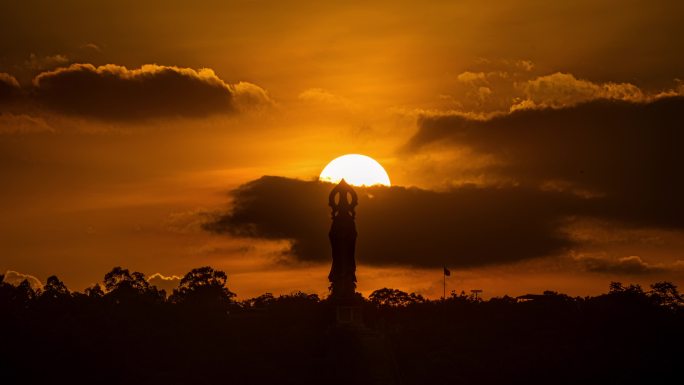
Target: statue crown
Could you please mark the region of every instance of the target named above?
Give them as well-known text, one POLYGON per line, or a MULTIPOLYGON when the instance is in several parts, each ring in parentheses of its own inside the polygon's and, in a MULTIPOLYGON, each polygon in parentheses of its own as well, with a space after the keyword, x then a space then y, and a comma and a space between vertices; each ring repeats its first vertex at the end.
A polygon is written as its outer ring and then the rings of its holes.
POLYGON ((340 215, 355 217, 355 207, 358 203, 358 198, 356 193, 350 185, 343 179, 331 190, 329 197, 329 205, 332 209, 332 217, 334 218, 340 215), (336 198, 339 194, 339 199, 336 198))

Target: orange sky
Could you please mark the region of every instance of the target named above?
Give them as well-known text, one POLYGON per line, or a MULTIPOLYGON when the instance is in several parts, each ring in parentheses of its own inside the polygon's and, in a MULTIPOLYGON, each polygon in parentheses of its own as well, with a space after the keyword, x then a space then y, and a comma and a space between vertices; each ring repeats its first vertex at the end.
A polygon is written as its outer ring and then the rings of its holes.
MULTIPOLYGON (((120 265, 150 275, 179 276, 197 266, 210 265, 228 272, 230 289, 244 299, 265 292, 284 293, 299 290, 326 294, 329 256, 305 257, 290 250, 290 241, 261 234, 246 238, 230 232, 208 232, 202 225, 231 210, 235 188, 266 175, 312 181, 331 159, 350 152, 371 156, 385 167, 394 185, 441 193, 446 201, 469 185, 495 194, 520 188, 522 211, 493 213, 491 202, 473 200, 473 214, 484 247, 506 239, 498 215, 518 224, 504 229, 540 227, 539 235, 554 238, 545 249, 533 231, 510 259, 495 255, 468 256, 455 241, 452 254, 403 256, 395 262, 370 249, 359 249, 359 290, 366 294, 380 287, 393 287, 436 297, 441 295, 441 264, 452 266, 449 290, 484 289, 485 296, 557 290, 580 296, 606 291, 610 280, 646 284, 663 279, 684 283, 684 210, 674 197, 684 189, 674 178, 681 157, 672 146, 680 137, 669 129, 682 118, 684 50, 683 4, 669 1, 475 2, 434 1, 428 5, 407 1, 348 2, 246 1, 165 2, 161 4, 73 1, 3 2, 0 13, 0 270, 32 275, 42 281, 54 273, 77 291, 100 280, 111 267, 120 265), (551 195, 548 208, 525 194, 531 192, 551 195), (623 131, 620 116, 648 116, 643 124, 635 117, 623 131), (607 100, 620 104, 618 113, 600 103, 607 100), (553 122, 580 122, 560 129, 553 122)), ((470 226, 457 221, 448 224, 455 240, 470 226)), ((443 227, 444 218, 435 217, 428 223, 415 223, 415 227, 443 227)), ((408 230, 396 238, 404 242, 422 242, 408 230)), ((368 227, 358 237, 374 237, 380 229, 368 227)), ((445 210, 444 215, 458 217, 462 212, 445 210)), ((327 208, 325 200, 308 203, 327 208)))

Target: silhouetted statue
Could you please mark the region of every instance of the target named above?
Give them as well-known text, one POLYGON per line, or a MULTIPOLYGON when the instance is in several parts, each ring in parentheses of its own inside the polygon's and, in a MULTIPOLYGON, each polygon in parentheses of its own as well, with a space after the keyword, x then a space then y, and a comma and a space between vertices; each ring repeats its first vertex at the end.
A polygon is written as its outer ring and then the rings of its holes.
POLYGON ((329 235, 332 251, 332 266, 328 278, 331 283, 331 298, 343 300, 353 298, 356 286, 355 266, 355 245, 357 234, 355 223, 355 207, 358 201, 356 193, 343 178, 331 191, 329 197, 329 204, 332 209, 332 223, 329 235))

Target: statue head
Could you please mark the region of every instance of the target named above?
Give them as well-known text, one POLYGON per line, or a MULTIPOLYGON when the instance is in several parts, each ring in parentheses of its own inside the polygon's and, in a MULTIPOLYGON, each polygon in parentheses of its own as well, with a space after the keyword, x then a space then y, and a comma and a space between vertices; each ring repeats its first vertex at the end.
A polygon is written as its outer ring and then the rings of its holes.
POLYGON ((354 219, 355 215, 355 207, 358 203, 358 199, 357 195, 350 185, 343 179, 331 190, 329 197, 329 205, 332 209, 332 217, 334 218, 338 216, 349 216, 354 219))

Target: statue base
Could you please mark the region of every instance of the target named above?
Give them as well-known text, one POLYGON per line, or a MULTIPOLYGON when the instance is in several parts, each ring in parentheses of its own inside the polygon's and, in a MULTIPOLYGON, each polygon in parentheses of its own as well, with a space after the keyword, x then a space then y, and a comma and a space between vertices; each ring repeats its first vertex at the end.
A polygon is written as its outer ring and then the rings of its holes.
POLYGON ((335 293, 338 296, 331 295, 330 299, 330 304, 334 307, 336 324, 338 325, 361 326, 363 323, 362 310, 363 300, 360 294, 356 293, 352 288, 351 293, 344 296, 341 296, 339 291, 335 293))
POLYGON ((337 305, 336 308, 336 324, 341 325, 359 326, 363 324, 362 314, 362 307, 357 305, 337 305))

